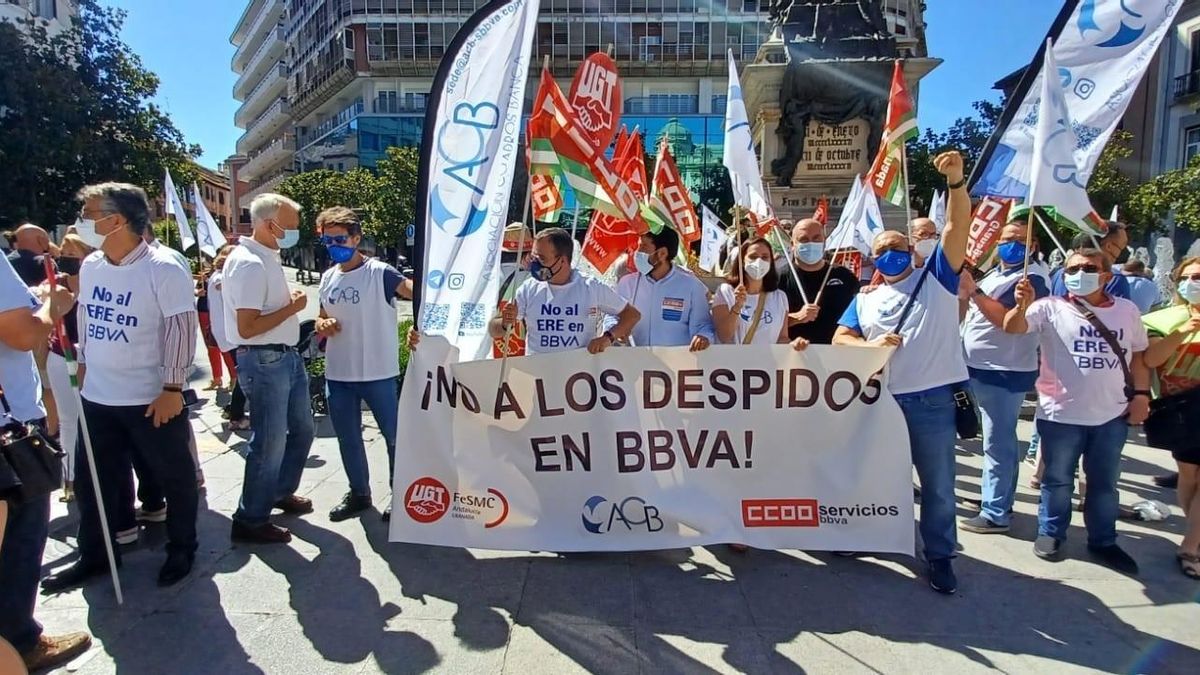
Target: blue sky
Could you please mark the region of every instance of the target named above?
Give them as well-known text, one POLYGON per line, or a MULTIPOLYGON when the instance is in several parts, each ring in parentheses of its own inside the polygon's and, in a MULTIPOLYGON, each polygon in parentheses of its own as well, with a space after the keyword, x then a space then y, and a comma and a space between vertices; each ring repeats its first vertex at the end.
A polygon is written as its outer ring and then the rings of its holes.
MULTIPOLYGON (((229 68, 234 49, 227 39, 246 2, 242 0, 101 0, 106 4, 129 10, 122 37, 162 81, 157 101, 168 111, 189 142, 200 144, 205 152, 200 162, 212 168, 231 154, 240 131, 233 126, 233 116, 238 106, 231 93, 236 78, 229 68)), ((1062 4, 1056 0, 929 0, 926 16, 930 54, 946 61, 921 83, 919 119, 922 127, 943 130, 957 118, 970 114, 972 101, 996 96, 990 85, 1016 68, 1029 62, 1062 4)))

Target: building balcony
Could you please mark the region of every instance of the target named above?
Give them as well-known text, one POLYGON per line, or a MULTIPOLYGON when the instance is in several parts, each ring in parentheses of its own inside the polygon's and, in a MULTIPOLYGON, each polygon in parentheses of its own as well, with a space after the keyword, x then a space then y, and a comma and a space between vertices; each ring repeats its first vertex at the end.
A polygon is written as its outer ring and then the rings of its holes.
POLYGON ((266 0, 250 0, 243 9, 235 25, 234 31, 230 36, 230 43, 236 46, 244 43, 249 35, 248 30, 251 24, 261 10, 266 0))
POLYGON ((247 126, 246 131, 238 140, 236 146, 236 152, 249 155, 251 151, 257 151, 260 145, 278 133, 281 127, 289 121, 290 106, 284 97, 280 97, 276 102, 269 107, 247 126))
POLYGON ((236 112, 234 118, 235 125, 245 129, 249 121, 253 119, 264 110, 266 106, 272 103, 282 95, 286 94, 288 69, 284 63, 279 62, 275 68, 271 69, 245 99, 243 104, 236 112))
POLYGON ((296 119, 301 120, 316 110, 331 96, 339 91, 354 80, 356 75, 349 61, 340 61, 334 67, 306 82, 302 91, 298 92, 290 98, 291 107, 296 119))
POLYGON ((284 134, 250 155, 249 160, 239 169, 239 177, 249 181, 262 176, 270 175, 292 160, 295 147, 293 135, 289 134, 284 134))
POLYGON ((1194 71, 1174 79, 1173 98, 1174 103, 1182 103, 1194 101, 1200 97, 1200 71, 1194 71))
MULTIPOLYGON (((259 47, 264 36, 265 27, 279 22, 283 14, 284 4, 282 0, 266 0, 260 7, 256 15, 252 20, 249 28, 244 32, 242 40, 231 61, 233 71, 239 71, 245 68, 249 60, 259 47)), ((265 37, 269 38, 269 34, 265 37)))
POLYGON ((239 208, 247 209, 254 198, 261 194, 269 192, 275 192, 283 181, 294 173, 292 171, 290 168, 280 170, 276 173, 265 180, 256 184, 244 194, 239 196, 239 208))
POLYGON ((266 73, 268 69, 281 60, 285 52, 285 45, 284 38, 285 30, 282 25, 278 25, 263 42, 251 58, 235 83, 233 90, 234 99, 244 100, 246 96, 259 82, 266 73))

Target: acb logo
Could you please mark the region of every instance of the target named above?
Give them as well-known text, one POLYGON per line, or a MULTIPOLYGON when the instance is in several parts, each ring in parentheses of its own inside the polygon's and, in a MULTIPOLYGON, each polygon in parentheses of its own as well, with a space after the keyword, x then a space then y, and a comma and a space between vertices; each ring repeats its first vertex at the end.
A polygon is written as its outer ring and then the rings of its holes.
POLYGON ((635 496, 628 497, 619 502, 611 502, 601 496, 593 496, 585 502, 581 518, 583 526, 588 532, 595 534, 605 534, 611 531, 624 532, 642 532, 653 533, 661 531, 664 525, 657 508, 646 503, 642 498, 635 496))
POLYGON ((437 479, 430 477, 422 477, 411 484, 405 495, 405 510, 414 521, 426 524, 434 522, 441 518, 446 512, 450 504, 450 494, 446 487, 437 479))

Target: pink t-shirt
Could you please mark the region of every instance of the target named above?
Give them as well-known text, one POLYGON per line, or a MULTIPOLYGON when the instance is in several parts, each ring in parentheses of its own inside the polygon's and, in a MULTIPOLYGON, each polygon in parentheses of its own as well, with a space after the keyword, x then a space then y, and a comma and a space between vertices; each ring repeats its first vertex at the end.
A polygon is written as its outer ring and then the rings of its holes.
POLYGON ((1124 355, 1114 354, 1106 341, 1087 320, 1076 306, 1064 298, 1052 296, 1035 301, 1025 312, 1030 332, 1039 334, 1040 370, 1036 386, 1039 399, 1038 418, 1062 423, 1089 426, 1100 425, 1124 414, 1128 405, 1124 392, 1126 381, 1119 359, 1124 358, 1128 364, 1133 353, 1144 351, 1148 346, 1147 333, 1136 304, 1117 297, 1108 307, 1090 307, 1102 323, 1115 333, 1124 355))

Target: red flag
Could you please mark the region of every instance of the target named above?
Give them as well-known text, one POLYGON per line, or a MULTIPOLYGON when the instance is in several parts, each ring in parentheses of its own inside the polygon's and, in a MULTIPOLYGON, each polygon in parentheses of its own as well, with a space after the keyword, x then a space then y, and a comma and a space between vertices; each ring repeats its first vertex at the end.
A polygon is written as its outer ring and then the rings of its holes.
POLYGON ((985 197, 977 206, 973 214, 970 229, 966 259, 968 263, 973 266, 978 264, 986 259, 998 241, 1001 230, 1006 223, 1012 203, 1010 200, 991 197, 985 197))
POLYGON ((664 138, 661 144, 653 181, 653 192, 669 210, 672 222, 684 248, 701 237, 701 226, 688 190, 675 163, 668 144, 664 138))
POLYGON ((754 226, 758 236, 764 237, 768 237, 773 228, 777 228, 780 224, 772 209, 769 216, 765 218, 758 216, 752 212, 746 212, 754 226))
POLYGON ((828 200, 824 194, 819 199, 818 204, 813 215, 813 219, 819 222, 823 227, 827 225, 829 210, 828 200))
MULTIPOLYGON (((637 248, 641 232, 645 232, 645 225, 639 221, 633 222, 599 211, 593 211, 592 220, 583 244, 582 255, 601 273, 607 272, 613 263, 624 253, 630 253, 637 248)), ((630 188, 640 201, 644 201, 648 186, 641 135, 635 129, 620 145, 621 155, 614 154, 613 163, 621 180, 630 188)))
POLYGON ((612 141, 620 118, 622 101, 620 81, 615 62, 605 52, 597 52, 586 58, 580 65, 573 79, 569 96, 570 103, 575 110, 581 126, 597 149, 603 152, 612 141))
POLYGON ((869 181, 878 196, 897 206, 901 206, 908 197, 906 191, 908 177, 903 175, 903 154, 905 141, 917 138, 919 134, 913 102, 907 88, 901 61, 896 61, 892 81, 887 116, 881 145, 869 174, 869 181))

